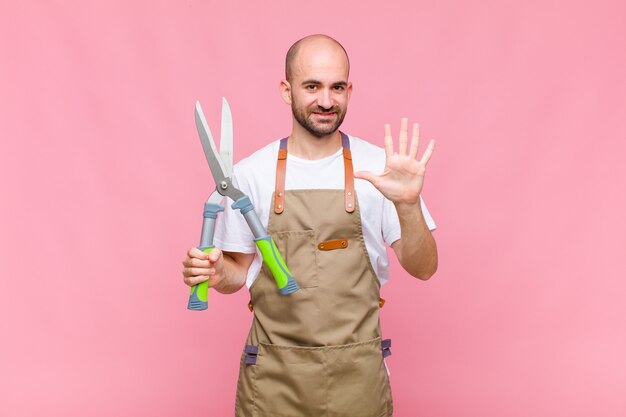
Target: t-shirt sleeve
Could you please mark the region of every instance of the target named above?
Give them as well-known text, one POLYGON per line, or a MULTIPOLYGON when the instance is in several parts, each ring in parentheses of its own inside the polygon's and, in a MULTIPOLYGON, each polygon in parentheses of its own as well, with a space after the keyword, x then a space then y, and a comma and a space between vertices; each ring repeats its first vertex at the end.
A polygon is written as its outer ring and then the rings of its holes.
MULTIPOLYGON (((218 218, 215 233, 214 242, 215 246, 227 252, 256 253, 256 246, 254 242, 254 237, 245 220, 238 210, 231 208, 232 200, 226 198, 222 201, 225 209, 218 218)), ((234 187, 239 189, 249 196, 249 190, 247 189, 245 181, 238 182, 237 177, 235 172, 232 183, 234 187)))
MULTIPOLYGON (((401 232, 398 215, 394 205, 390 200, 384 198, 383 209, 383 216, 382 227, 383 237, 386 243, 390 245, 401 238, 401 232)), ((421 209, 427 226, 431 231, 436 229, 436 225, 423 200, 420 195, 421 209)))

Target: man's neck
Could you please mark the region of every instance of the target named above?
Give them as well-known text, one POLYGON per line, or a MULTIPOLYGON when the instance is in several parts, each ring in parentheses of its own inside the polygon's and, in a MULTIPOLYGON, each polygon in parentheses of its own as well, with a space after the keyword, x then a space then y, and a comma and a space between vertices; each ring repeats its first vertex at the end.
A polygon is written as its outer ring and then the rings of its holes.
POLYGON ((342 147, 341 134, 338 130, 328 136, 318 137, 313 135, 299 125, 293 128, 288 140, 288 153, 300 158, 310 160, 317 160, 334 154, 342 147))

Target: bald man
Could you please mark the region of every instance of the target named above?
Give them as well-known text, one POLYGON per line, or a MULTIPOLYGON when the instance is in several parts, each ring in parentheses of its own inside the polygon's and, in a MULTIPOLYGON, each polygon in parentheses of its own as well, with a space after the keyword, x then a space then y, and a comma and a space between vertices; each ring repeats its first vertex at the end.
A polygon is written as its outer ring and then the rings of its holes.
POLYGON ((224 294, 234 293, 246 285, 250 292, 250 309, 254 311, 251 328, 241 358, 236 400, 236 416, 312 416, 369 416, 373 417, 392 416, 393 408, 388 375, 384 359, 390 352, 390 339, 382 340, 379 321, 380 287, 388 280, 388 262, 385 244, 392 247, 402 267, 411 275, 423 280, 429 279, 437 269, 436 245, 431 232, 435 225, 420 197, 427 163, 433 151, 434 141, 430 142, 422 157, 418 161, 418 125, 412 125, 412 143, 408 144, 408 121, 402 118, 396 154, 389 125, 385 125, 385 149, 338 131, 345 117, 352 90, 349 80, 349 60, 344 48, 336 40, 324 35, 312 35, 299 40, 288 50, 284 78, 280 83, 280 95, 292 110, 292 130, 286 138, 272 142, 234 166, 234 185, 250 197, 262 222, 272 236, 301 289, 288 296, 281 296, 269 271, 257 253, 254 238, 241 215, 228 207, 218 224, 215 240, 217 248, 208 255, 193 246, 183 261, 184 283, 192 286, 209 279, 209 286, 224 294))

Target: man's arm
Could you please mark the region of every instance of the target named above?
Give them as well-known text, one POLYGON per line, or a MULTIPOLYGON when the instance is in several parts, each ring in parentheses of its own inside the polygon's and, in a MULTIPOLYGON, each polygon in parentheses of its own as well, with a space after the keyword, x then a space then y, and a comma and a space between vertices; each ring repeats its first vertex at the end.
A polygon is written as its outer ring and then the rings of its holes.
POLYGON ((416 204, 396 204, 396 208, 400 222, 401 234, 401 239, 394 241, 391 246, 395 253, 402 267, 411 275, 422 280, 427 280, 437 271, 438 259, 436 243, 424 219, 424 218, 419 200, 416 204))
POLYGON ((184 281, 187 285, 192 286, 200 283, 209 280, 209 286, 221 293, 230 294, 235 292, 242 288, 245 284, 248 270, 254 258, 255 253, 222 252, 219 248, 215 248, 208 254, 195 247, 189 249, 186 257, 182 263, 184 267, 183 270, 184 281))
POLYGON ((432 235, 425 222, 421 208, 420 196, 423 186, 426 166, 434 150, 434 141, 430 141, 421 159, 416 160, 419 143, 419 128, 417 124, 413 125, 412 137, 410 147, 408 146, 408 120, 404 117, 401 121, 398 154, 394 153, 394 148, 390 125, 385 125, 385 140, 386 163, 384 171, 378 175, 365 171, 355 172, 354 177, 368 181, 382 193, 386 198, 394 203, 400 223, 401 233, 401 239, 391 244, 403 268, 412 276, 425 280, 431 277, 437 269, 437 254, 436 245, 432 235))

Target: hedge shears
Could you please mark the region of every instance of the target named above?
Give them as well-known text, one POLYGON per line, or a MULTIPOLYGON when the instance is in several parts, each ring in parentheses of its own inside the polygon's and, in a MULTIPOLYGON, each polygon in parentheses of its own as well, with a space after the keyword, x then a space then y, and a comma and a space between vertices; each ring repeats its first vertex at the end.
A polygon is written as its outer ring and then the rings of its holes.
MULTIPOLYGON (((214 248, 213 241, 215 224, 218 213, 225 209, 220 203, 223 197, 228 197, 234 201, 231 207, 240 211, 247 223, 255 238, 255 243, 261 254, 263 260, 270 270, 277 284, 280 294, 288 295, 298 290, 299 286, 294 279, 281 256, 272 238, 266 231, 256 213, 249 197, 232 185, 233 137, 232 115, 227 101, 223 97, 220 142, 220 151, 218 153, 214 140, 198 101, 195 107, 195 123, 209 167, 216 185, 216 189, 210 196, 204 206, 202 230, 199 249, 209 254, 214 248)), ((193 310, 207 310, 208 280, 192 287, 189 298, 188 309, 193 310)))

